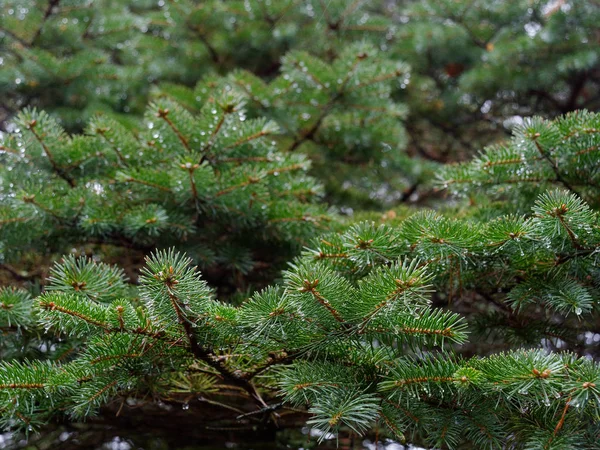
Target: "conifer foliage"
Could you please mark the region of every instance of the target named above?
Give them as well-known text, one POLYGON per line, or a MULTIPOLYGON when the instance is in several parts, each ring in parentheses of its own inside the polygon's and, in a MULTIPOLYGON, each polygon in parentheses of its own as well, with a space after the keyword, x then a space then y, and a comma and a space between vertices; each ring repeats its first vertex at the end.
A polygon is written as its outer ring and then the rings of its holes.
MULTIPOLYGON (((426 162, 408 157, 405 151, 406 139, 402 122, 406 115, 406 107, 392 99, 393 90, 404 88, 410 78, 410 68, 401 61, 388 59, 385 54, 370 44, 361 43, 346 46, 331 63, 303 51, 288 52, 283 58, 279 76, 268 83, 248 71, 237 71, 225 78, 233 90, 246 100, 250 116, 267 116, 278 123, 282 131, 281 144, 289 153, 306 152, 313 164, 312 174, 324 181, 328 199, 334 203, 375 206, 399 200, 403 190, 424 181, 424 173, 430 173, 426 162)), ((171 84, 164 84, 161 90, 195 110, 194 92, 171 84)), ((202 81, 193 91, 201 94, 206 88, 206 81, 202 81)))
POLYGON ((440 177, 442 182, 456 194, 476 195, 476 191, 496 199, 511 200, 511 208, 520 203, 526 205, 533 198, 553 185, 565 188, 589 202, 595 207, 599 207, 600 191, 600 168, 598 164, 598 135, 600 128, 600 115, 580 110, 551 121, 536 117, 527 119, 513 131, 514 136, 510 141, 490 146, 471 162, 445 167, 440 177))
POLYGON ((452 160, 456 153, 463 155, 502 137, 515 123, 516 116, 540 115, 551 118, 578 109, 596 110, 600 104, 599 52, 596 25, 600 17, 600 8, 597 3, 584 1, 541 1, 517 0, 509 2, 482 0, 459 2, 452 0, 420 0, 406 3, 401 11, 405 24, 397 26, 391 50, 412 65, 413 73, 408 100, 411 110, 410 133, 416 148, 425 153, 452 160))
POLYGON ((56 421, 78 422, 112 413, 139 414, 143 407, 166 415, 176 407, 184 415, 208 406, 223 413, 198 421, 198 427, 272 429, 300 416, 320 440, 364 435, 440 449, 600 449, 600 171, 599 58, 597 25, 600 9, 594 2, 518 0, 416 1, 277 0, 139 1, 8 0, 0 3, 0 96, 0 279, 11 283, 0 288, 0 429, 31 436, 56 421), (513 137, 498 142, 510 128, 513 137))
MULTIPOLYGON (((174 251, 159 251, 148 257, 136 293, 126 286, 122 271, 103 264, 70 257, 53 268, 46 292, 34 299, 20 290, 6 289, 1 292, 1 324, 18 341, 18 329, 39 323, 52 336, 43 354, 35 359, 7 360, 0 369, 0 406, 3 410, 4 426, 34 429, 56 415, 68 415, 73 421, 96 414, 105 403, 141 399, 150 393, 162 401, 181 403, 186 410, 198 398, 223 405, 229 391, 243 392, 254 406, 235 407, 239 420, 253 423, 255 416, 276 416, 280 409, 306 407, 311 417, 307 422, 325 435, 350 431, 363 435, 375 427, 395 438, 434 447, 460 448, 466 444, 479 448, 596 448, 600 399, 600 368, 592 335, 597 323, 600 233, 600 216, 582 199, 562 186, 539 193, 524 213, 502 214, 490 220, 486 204, 471 207, 471 215, 460 218, 423 210, 386 225, 363 221, 315 239, 283 274, 283 282, 258 292, 238 307, 219 301, 188 257, 174 251)), ((534 135, 528 142, 520 131, 514 139, 521 147, 534 146, 544 130, 561 129, 558 139, 570 161, 569 147, 561 136, 577 136, 597 146, 596 114, 581 112, 552 122, 530 121, 534 135)))
POLYGON ((87 125, 85 134, 68 136, 54 118, 43 112, 28 108, 18 118, 19 129, 4 141, 0 243, 6 261, 11 262, 30 251, 49 254, 67 252, 73 245, 102 244, 144 252, 156 247, 183 243, 203 267, 220 267, 226 275, 234 277, 249 273, 257 260, 267 269, 327 224, 328 216, 325 209, 314 202, 322 192, 319 184, 305 173, 310 163, 302 154, 281 152, 273 139, 280 129, 274 122, 262 118, 248 119, 244 110, 244 99, 220 85, 214 85, 202 96, 202 106, 195 116, 169 98, 159 98, 148 107, 143 129, 133 132, 111 118, 99 114, 87 125), (261 253, 267 242, 279 250, 272 255, 261 253))
POLYGON ((19 0, 2 2, 0 13, 3 19, 0 31, 0 44, 3 50, 0 78, 0 92, 4 98, 3 113, 13 114, 26 105, 51 110, 60 116, 69 128, 83 128, 86 119, 99 110, 122 112, 143 112, 149 83, 158 75, 167 76, 166 70, 169 66, 161 57, 160 51, 167 42, 149 29, 156 6, 153 2, 136 2, 135 7, 127 7, 126 2, 104 1, 19 0), (148 57, 154 52, 154 64, 148 57))
POLYGON ((124 121, 128 112, 143 113, 151 83, 168 81, 192 85, 203 76, 213 73, 224 73, 240 67, 262 76, 272 76, 278 69, 281 57, 292 48, 302 49, 321 56, 334 57, 349 43, 368 39, 378 45, 386 42, 390 22, 381 7, 360 1, 351 3, 335 0, 329 2, 288 0, 265 2, 261 0, 239 1, 210 0, 200 3, 188 0, 158 2, 145 0, 133 2, 106 0, 84 2, 69 0, 29 0, 25 1, 5 1, 0 6, 4 20, 0 32, 0 43, 7 52, 2 61, 3 70, 0 74, 0 92, 8 98, 4 106, 9 114, 27 106, 48 110, 58 115, 69 130, 82 128, 95 111, 115 112, 124 121))
MULTIPOLYGON (((458 313, 433 307, 435 292, 452 291, 454 277, 462 278, 462 296, 483 301, 488 295, 510 327, 513 320, 538 324, 528 335, 547 339, 558 347, 567 348, 582 328, 578 316, 588 317, 598 306, 598 293, 589 281, 598 278, 597 249, 600 245, 598 215, 567 191, 556 191, 540 196, 530 217, 504 217, 485 225, 420 212, 394 227, 366 222, 318 239, 284 274, 283 286, 266 288, 237 308, 218 302, 189 259, 171 251, 156 253, 148 258, 139 287, 140 303, 123 293, 123 278, 119 271, 100 264, 70 259, 55 267, 48 291, 35 300, 10 290, 3 292, 3 321, 18 325, 23 311, 33 307, 41 324, 64 337, 84 338, 72 360, 2 363, 2 398, 7 425, 33 427, 53 414, 67 414, 76 419, 94 414, 102 404, 117 396, 141 396, 149 390, 160 396, 179 391, 181 401, 209 393, 219 379, 222 389, 241 389, 255 402, 257 410, 272 411, 271 386, 279 389, 288 405, 309 407, 310 424, 326 433, 348 428, 361 435, 378 424, 396 437, 435 446, 458 447, 467 442, 479 448, 498 448, 512 443, 529 448, 592 448, 596 441, 595 420, 600 403, 600 365, 572 352, 549 353, 537 348, 507 351, 480 357, 460 356, 469 336, 469 321, 458 313), (528 271, 528 278, 522 282, 523 265, 550 257, 563 259, 553 271, 545 267, 528 271), (576 245, 562 223, 566 221, 573 227, 591 227, 591 235, 576 245), (546 327, 539 317, 540 307, 549 312, 546 327), (175 386, 173 379, 176 373, 188 381, 175 386), (561 337, 551 332, 559 324, 565 328, 561 337), (497 241, 491 248, 486 243, 494 234, 497 241)), ((571 348, 581 354, 581 343, 571 348)))

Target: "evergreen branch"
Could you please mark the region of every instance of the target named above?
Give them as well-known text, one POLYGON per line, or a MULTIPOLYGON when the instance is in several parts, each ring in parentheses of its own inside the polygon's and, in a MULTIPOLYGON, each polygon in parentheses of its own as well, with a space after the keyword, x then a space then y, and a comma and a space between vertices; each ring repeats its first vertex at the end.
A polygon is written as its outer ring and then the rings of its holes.
POLYGON ((315 256, 315 259, 323 259, 330 258, 334 259, 343 258, 348 258, 349 255, 346 253, 339 253, 327 254, 321 251, 315 256))
POLYGON ((565 221, 563 215, 561 214, 557 214, 556 216, 564 229, 567 233, 574 247, 578 250, 585 250, 583 246, 579 243, 573 232, 573 231, 565 221))
POLYGON ((115 380, 113 381, 112 381, 107 384, 88 399, 88 403, 91 403, 103 395, 103 394, 109 390, 113 387, 117 385, 118 381, 119 380, 115 380))
POLYGON ((71 170, 79 168, 85 163, 92 160, 105 157, 104 153, 98 152, 97 154, 91 155, 87 155, 81 159, 74 161, 65 167, 66 170, 71 171, 71 170))
POLYGON ((294 140, 287 150, 288 152, 292 152, 305 142, 312 139, 318 131, 322 124, 324 120, 327 116, 333 107, 333 103, 330 102, 323 108, 317 119, 309 129, 302 131, 300 135, 294 139, 294 140))
POLYGON ((49 0, 40 25, 33 36, 29 45, 32 46, 36 41, 40 35, 46 22, 53 13, 55 8, 57 8, 61 0, 49 0))
POLYGON ((306 167, 306 165, 301 163, 297 163, 299 164, 293 164, 289 166, 276 168, 266 171, 267 176, 268 175, 272 175, 286 172, 298 170, 307 168, 306 167))
POLYGON ((280 355, 270 356, 263 364, 253 368, 249 370, 243 375, 245 379, 250 380, 260 374, 266 371, 270 368, 275 366, 292 362, 299 354, 289 354, 282 351, 280 355))
POLYGON ((100 356, 91 360, 90 359, 90 364, 94 365, 113 360, 117 360, 123 358, 128 359, 126 358, 131 358, 133 359, 138 358, 144 355, 144 353, 132 353, 128 354, 124 354, 110 355, 100 356))
POLYGON ((348 17, 358 9, 361 4, 365 0, 355 0, 351 3, 345 8, 340 16, 340 20, 342 21, 348 17))
POLYGON ((307 70, 303 70, 303 68, 298 61, 293 61, 293 66, 298 70, 304 73, 317 85, 324 89, 326 88, 326 87, 323 82, 320 81, 312 72, 307 70))
POLYGON ((567 108, 598 104, 595 41, 595 9, 585 2, 551 5, 526 1, 505 9, 492 0, 462 2, 422 0, 387 9, 361 0, 276 3, 179 0, 166 5, 124 5, 124 0, 98 1, 84 8, 47 0, 40 11, 13 8, 6 37, 8 56, 0 86, 9 102, 2 109, 6 167, 0 170, 0 271, 8 280, 37 290, 47 262, 73 250, 122 262, 133 280, 127 285, 121 272, 70 257, 54 268, 36 302, 22 290, 0 290, 0 429, 29 431, 52 421, 85 419, 114 398, 130 399, 146 404, 146 396, 186 402, 206 392, 224 397, 223 403, 200 397, 197 401, 222 408, 252 426, 276 417, 284 401, 303 409, 322 436, 367 433, 381 424, 412 446, 450 448, 591 448, 596 444, 600 391, 597 339, 600 174, 598 170, 600 115, 581 111, 554 119, 510 117, 535 112, 550 118, 567 108), (150 258, 138 282, 136 268, 143 254, 175 244, 188 249, 192 260, 201 261, 206 280, 174 250, 150 258), (487 141, 501 137, 516 122, 510 143, 487 148, 471 162, 450 167, 437 164, 466 158, 487 141), (420 203, 439 211, 412 214, 408 205, 379 214, 416 193, 420 203), (435 172, 463 201, 447 200, 428 184, 435 172), (278 269, 295 257, 279 283, 242 301, 251 286, 268 286, 278 269), (100 105, 111 116, 92 120, 85 134, 66 134, 82 128, 83 118, 100 105), (13 127, 10 116, 23 104, 36 104, 54 115, 25 110, 13 127), (410 103, 410 148, 405 145, 402 99, 410 103), (192 81, 199 65, 208 76, 193 89, 164 80, 192 81), (167 99, 158 109, 154 104, 139 122, 140 108, 148 95, 167 99), (552 184, 578 189, 588 201, 559 190, 543 193, 552 184), (349 206, 340 221, 325 212, 328 205, 349 206), (328 221, 335 231, 303 247, 328 221), (20 41, 19 23, 31 26, 32 42, 20 41), (506 62, 522 59, 532 63, 517 74, 506 62), (412 74, 394 60, 400 51, 411 62, 412 74), (259 406, 246 413, 234 404, 250 399, 259 406), (303 146, 312 160, 284 154, 303 146), (262 137, 275 133, 276 124, 283 137, 270 142, 262 137), (328 182, 321 188, 307 170, 328 182), (266 404, 263 391, 278 397, 266 404), (40 271, 19 271, 40 264, 40 271))
POLYGON ((224 158, 220 160, 220 162, 227 163, 232 163, 241 164, 247 162, 264 162, 268 163, 273 161, 271 158, 267 157, 227 157, 229 158, 224 158))
POLYGON ((29 47, 30 45, 29 43, 10 30, 6 28, 2 27, 0 27, 0 32, 4 33, 9 36, 15 40, 24 47, 29 47))
POLYGON ((14 149, 7 147, 3 145, 0 145, 0 151, 2 151, 16 155, 20 155, 20 152, 14 149))
POLYGON ((217 192, 214 196, 217 197, 230 193, 238 189, 248 186, 252 184, 260 183, 260 179, 255 177, 248 177, 246 181, 238 184, 236 185, 230 186, 217 192))
MULTIPOLYGON (((577 151, 575 154, 576 156, 580 156, 586 154, 588 154, 592 152, 600 150, 600 145, 593 145, 585 149, 577 151)), ((574 157, 573 160, 575 159, 574 157)))
POLYGON ((235 418, 238 420, 260 414, 271 413, 283 407, 284 403, 282 401, 281 403, 277 403, 272 405, 268 405, 257 410, 246 413, 241 414, 235 418))
POLYGON ((446 383, 459 381, 464 382, 468 381, 466 377, 457 378, 455 377, 449 377, 433 376, 431 377, 420 377, 404 379, 394 381, 394 386, 398 387, 402 387, 408 385, 434 382, 437 383, 441 382, 446 383))
POLYGON ((230 405, 220 402, 208 399, 204 397, 198 397, 198 401, 200 402, 209 404, 221 407, 232 411, 238 414, 238 416, 236 417, 239 417, 244 415, 243 411, 230 405))
POLYGON ((305 215, 307 216, 295 217, 287 217, 270 219, 268 222, 271 223, 294 222, 306 222, 308 221, 317 222, 328 219, 324 216, 320 216, 316 217, 312 216, 305 215))
POLYGON ((238 147, 239 146, 243 144, 262 137, 269 135, 269 133, 263 130, 249 136, 244 137, 241 139, 223 148, 225 150, 238 147))
POLYGON ((344 26, 345 30, 350 31, 362 31, 375 32, 379 32, 383 33, 388 31, 389 27, 388 26, 366 25, 357 25, 349 24, 344 26))
POLYGON ((94 326, 101 328, 107 331, 111 331, 111 328, 108 324, 95 319, 93 317, 87 316, 77 311, 69 309, 59 305, 52 301, 39 301, 39 307, 45 310, 52 311, 56 311, 63 314, 74 317, 94 326))
POLYGON ((52 153, 46 144, 40 136, 35 130, 37 122, 36 120, 31 120, 27 125, 28 128, 42 147, 52 167, 56 174, 68 183, 71 187, 75 187, 76 183, 74 179, 64 170, 57 164, 52 153))
POLYGON ((168 187, 147 181, 136 178, 132 176, 126 176, 124 179, 125 182, 131 182, 144 185, 150 187, 158 189, 165 192, 172 192, 172 190, 168 187))
POLYGON ((541 155, 550 165, 556 176, 556 181, 560 182, 568 189, 572 192, 577 195, 581 198, 584 198, 561 174, 556 162, 552 159, 548 153, 544 151, 539 142, 538 139, 541 136, 540 133, 535 133, 532 137, 535 145, 537 149, 541 155))
POLYGON ((223 112, 212 133, 211 134, 207 143, 202 149, 202 153, 206 155, 208 155, 208 153, 212 147, 220 130, 224 123, 227 113, 228 112, 224 111, 223 112))
POLYGON ((565 402, 565 406, 562 412, 560 419, 555 428, 553 432, 553 436, 556 436, 559 432, 563 426, 565 421, 566 415, 570 405, 572 396, 569 396, 565 402))
POLYGON ((60 223, 68 222, 67 218, 62 217, 57 214, 52 210, 36 201, 35 199, 35 195, 27 195, 22 198, 24 203, 29 203, 33 205, 47 214, 53 217, 60 223))
POLYGON ((303 286, 300 290, 300 292, 307 292, 311 294, 315 300, 329 311, 336 321, 343 324, 345 321, 338 312, 331 304, 327 299, 325 299, 319 291, 315 289, 318 285, 319 281, 320 280, 316 279, 314 281, 304 280, 303 286))
POLYGON ((172 121, 168 117, 169 109, 159 108, 155 116, 165 121, 171 129, 175 134, 184 147, 190 153, 192 150, 189 145, 188 139, 184 136, 182 134, 172 121))
POLYGON ((207 49, 212 60, 215 64, 220 65, 222 60, 215 48, 210 43, 205 35, 199 26, 193 26, 190 24, 188 24, 188 28, 192 30, 198 37, 207 49))
POLYGON ((103 128, 98 128, 97 127, 96 132, 101 135, 104 140, 113 150, 122 164, 126 167, 128 167, 128 164, 126 160, 120 150, 106 137, 106 133, 107 129, 103 128))
POLYGON ((38 305, 42 309, 52 312, 56 312, 81 320, 86 323, 99 328, 108 333, 131 334, 152 338, 158 340, 164 340, 168 338, 164 332, 160 331, 151 331, 142 327, 132 328, 128 328, 123 326, 117 327, 113 327, 108 323, 70 308, 57 304, 53 301, 41 300, 38 305))
POLYGON ((578 128, 578 127, 573 129, 573 130, 568 132, 562 137, 561 141, 564 142, 575 136, 580 133, 591 134, 589 135, 600 133, 600 128, 588 128, 590 127, 578 128))
POLYGON ((248 98, 254 102, 258 108, 264 108, 264 106, 262 100, 257 96, 252 93, 252 92, 244 83, 237 79, 234 79, 234 84, 240 88, 246 94, 248 98))
POLYGON ((324 0, 319 0, 320 5, 323 12, 323 16, 324 16, 329 29, 334 30, 332 29, 337 29, 338 24, 333 22, 331 17, 329 14, 328 9, 328 5, 324 3, 324 0))
POLYGON ((261 406, 266 407, 266 404, 256 389, 254 385, 238 373, 229 371, 213 354, 199 344, 196 337, 192 324, 182 308, 180 299, 174 293, 171 286, 167 285, 168 295, 179 322, 184 329, 187 338, 193 355, 217 371, 224 380, 236 386, 240 387, 250 394, 251 398, 258 402, 261 406))
POLYGON ((368 86, 391 80, 398 77, 398 76, 402 75, 402 71, 398 69, 392 73, 387 74, 383 74, 367 81, 362 82, 354 85, 347 90, 347 92, 353 92, 362 88, 368 86))
POLYGON ((42 383, 12 383, 8 384, 0 384, 0 390, 9 389, 25 389, 29 390, 34 389, 43 389, 47 386, 46 385, 42 383))
POLYGON ((29 417, 24 416, 21 412, 18 411, 14 413, 19 419, 27 425, 29 425, 31 422, 31 418, 29 417))
POLYGON ((193 171, 194 173, 194 169, 193 167, 189 169, 188 174, 189 172, 190 184, 192 189, 192 193, 193 199, 196 204, 199 202, 199 197, 198 192, 194 178, 193 171))

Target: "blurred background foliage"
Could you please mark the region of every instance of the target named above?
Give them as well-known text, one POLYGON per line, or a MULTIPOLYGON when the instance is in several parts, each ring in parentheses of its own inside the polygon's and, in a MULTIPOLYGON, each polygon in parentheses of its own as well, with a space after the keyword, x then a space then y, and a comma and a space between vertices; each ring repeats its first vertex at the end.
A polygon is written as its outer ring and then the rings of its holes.
POLYGON ((503 135, 520 116, 536 114, 551 117, 576 109, 598 107, 598 5, 596 1, 536 0, 497 1, 493 0, 394 1, 296 0, 191 1, 107 0, 89 1, 3 0, 0 42, 3 51, 0 90, 3 96, 3 121, 23 106, 36 106, 57 114, 69 130, 82 129, 89 117, 99 110, 111 111, 125 121, 132 121, 130 112, 142 114, 152 87, 165 81, 192 87, 206 75, 224 75, 240 68, 268 81, 280 74, 283 55, 293 49, 302 50, 331 63, 351 42, 369 42, 394 61, 405 61, 412 70, 393 85, 393 95, 408 105, 409 155, 420 151, 429 159, 446 161, 465 158, 482 144, 503 135))

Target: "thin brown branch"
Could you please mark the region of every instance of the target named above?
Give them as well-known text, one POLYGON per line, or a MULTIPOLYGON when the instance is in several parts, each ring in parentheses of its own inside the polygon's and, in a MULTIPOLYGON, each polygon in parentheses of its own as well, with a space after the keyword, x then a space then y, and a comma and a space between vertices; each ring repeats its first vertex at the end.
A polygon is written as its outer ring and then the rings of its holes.
POLYGON ((164 120, 169 126, 176 135, 182 144, 189 153, 191 150, 188 140, 168 117, 169 109, 165 109, 159 108, 156 116, 164 120))
POLYGON ((33 45, 40 35, 46 22, 49 18, 54 12, 54 8, 57 8, 61 0, 49 0, 47 7, 42 18, 42 22, 34 35, 31 40, 29 46, 33 45))
POLYGON ((57 164, 52 153, 46 144, 42 139, 40 135, 35 131, 36 124, 37 124, 36 120, 32 120, 28 125, 28 128, 42 147, 53 169, 57 175, 65 180, 71 187, 75 187, 76 183, 74 179, 62 168, 57 164))
POLYGON ((96 130, 113 150, 123 165, 128 166, 128 164, 126 160, 119 149, 106 137, 105 132, 108 130, 100 128, 96 130))
MULTIPOLYGON (((266 404, 256 389, 256 387, 239 373, 230 371, 225 365, 208 350, 201 346, 198 341, 191 322, 183 310, 184 306, 171 287, 167 284, 168 295, 179 322, 185 333, 189 343, 190 349, 193 355, 217 371, 224 381, 228 382, 243 389, 261 406, 266 407, 266 404)), ((167 282, 173 285, 176 280, 171 280, 167 282)))
POLYGON ((161 185, 138 179, 132 177, 128 177, 125 181, 128 182, 132 182, 140 184, 154 188, 161 190, 165 192, 171 192, 171 189, 167 187, 161 185))
POLYGON ((546 159, 550 165, 556 176, 556 181, 560 182, 569 190, 577 195, 581 198, 583 198, 580 193, 576 190, 574 188, 561 174, 557 164, 544 149, 543 149, 538 141, 540 134, 536 133, 533 138, 534 143, 538 151, 544 159, 546 159))

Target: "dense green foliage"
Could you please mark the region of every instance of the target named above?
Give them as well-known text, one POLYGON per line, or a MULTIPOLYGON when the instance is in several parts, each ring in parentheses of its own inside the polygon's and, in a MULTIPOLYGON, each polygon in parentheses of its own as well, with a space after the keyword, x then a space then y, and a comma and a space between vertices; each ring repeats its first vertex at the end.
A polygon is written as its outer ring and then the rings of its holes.
POLYGON ((452 0, 411 1, 403 11, 406 23, 397 27, 395 52, 412 65, 414 75, 408 90, 411 115, 409 131, 416 149, 431 156, 452 159, 454 153, 467 154, 489 143, 519 121, 519 116, 543 115, 553 117, 580 108, 597 109, 600 105, 600 85, 598 36, 595 30, 600 16, 600 8, 595 2, 573 1, 516 0, 508 2, 485 0, 459 2, 452 0))
MULTIPOLYGON (((171 251, 156 253, 147 260, 137 295, 128 290, 122 270, 72 257, 53 268, 46 292, 34 300, 24 292, 9 289, 2 292, 2 326, 32 327, 35 321, 56 335, 42 339, 45 351, 41 361, 6 362, 2 367, 2 407, 8 424, 31 428, 60 413, 77 420, 95 413, 101 405, 119 396, 138 398, 148 393, 187 404, 190 398, 207 395, 219 398, 228 389, 242 389, 263 411, 275 411, 271 390, 280 388, 287 405, 310 408, 310 424, 326 434, 348 428, 362 434, 378 423, 394 436, 433 446, 456 448, 469 442, 477 448, 496 448, 511 444, 526 448, 595 448, 598 407, 600 403, 600 365, 582 356, 596 357, 596 344, 584 334, 597 322, 600 236, 600 215, 574 193, 559 188, 540 193, 525 211, 517 204, 499 206, 516 194, 510 189, 498 190, 502 183, 515 184, 511 177, 524 168, 512 168, 493 174, 480 160, 445 173, 467 173, 480 184, 494 186, 498 211, 513 210, 492 219, 489 204, 472 208, 469 217, 455 218, 425 210, 380 226, 366 221, 316 239, 283 275, 283 285, 265 288, 238 307, 219 302, 187 258, 171 251)), ((498 162, 515 143, 523 151, 539 142, 560 145, 567 177, 569 161, 580 170, 597 170, 597 159, 588 161, 589 167, 577 160, 581 142, 598 149, 598 115, 580 112, 552 122, 532 120, 504 147, 489 148, 481 160, 498 162)), ((555 152, 533 161, 551 175, 547 182, 570 185, 553 171, 555 152)), ((9 340, 2 351, 7 355, 12 345, 9 340)), ((585 193, 595 192, 593 182, 585 193)), ((40 349, 40 340, 30 344, 40 349)))
POLYGON ((600 315, 600 114, 599 5, 595 2, 530 0, 500 1, 192 0, 138 1, 0 0, 0 333, 0 429, 30 435, 56 421, 73 422, 153 411, 156 417, 204 411, 199 427, 264 429, 289 426, 299 416, 320 439, 374 435, 435 449, 600 449, 600 315))
POLYGON ((19 131, 6 140, 7 151, 2 176, 3 198, 0 215, 1 227, 0 244, 5 260, 11 261, 31 252, 54 254, 67 252, 73 246, 106 244, 140 252, 177 243, 183 244, 204 269, 216 271, 215 277, 246 275, 258 262, 265 271, 317 231, 326 227, 328 217, 324 208, 313 203, 322 190, 315 180, 305 175, 310 163, 301 154, 281 153, 272 137, 279 129, 274 122, 263 119, 246 119, 243 98, 222 86, 212 85, 211 89, 205 89, 198 115, 193 115, 170 99, 159 99, 148 108, 144 128, 134 134, 112 119, 99 114, 88 124, 85 135, 68 136, 53 118, 42 112, 27 109, 18 117, 19 131), (264 247, 270 245, 274 254, 265 254, 264 247))
POLYGON ((0 92, 10 98, 4 106, 11 110, 28 105, 49 109, 59 114, 70 127, 84 127, 86 116, 90 117, 98 110, 113 110, 117 112, 142 112, 152 83, 159 81, 170 81, 193 85, 201 76, 212 73, 224 73, 237 68, 246 68, 262 76, 271 76, 278 70, 280 58, 291 48, 298 48, 330 58, 338 55, 346 43, 372 37, 373 43, 385 42, 390 21, 381 15, 382 9, 359 1, 352 4, 340 0, 330 1, 325 5, 319 1, 282 0, 277 2, 212 0, 200 3, 189 0, 159 2, 144 0, 129 2, 110 0, 80 2, 71 0, 43 0, 7 1, 1 3, 4 20, 0 36, 1 42, 7 51, 0 80, 0 92))
MULTIPOLYGON (((347 206, 378 206, 403 199, 403 189, 426 181, 424 174, 431 175, 432 164, 422 159, 410 159, 404 151, 407 139, 401 121, 406 117, 406 106, 391 99, 394 89, 407 83, 410 76, 409 68, 401 62, 386 59, 384 54, 371 45, 362 43, 347 46, 330 64, 305 52, 291 51, 282 58, 281 74, 268 83, 247 71, 236 71, 225 79, 233 91, 246 99, 250 116, 267 116, 278 123, 283 132, 280 138, 288 153, 306 152, 314 164, 313 174, 325 182, 325 192, 330 203, 347 206)), ((167 95, 174 97, 193 110, 197 108, 193 92, 202 94, 207 82, 203 80, 193 91, 169 84, 160 86, 167 95)))
POLYGON ((241 388, 266 412, 271 408, 259 393, 270 386, 279 387, 290 405, 309 406, 310 424, 327 433, 347 427, 361 434, 379 422, 395 437, 410 436, 411 441, 454 448, 468 441, 478 448, 497 448, 514 442, 527 448, 591 448, 597 444, 595 422, 600 404, 600 365, 576 354, 586 354, 586 345, 580 341, 581 321, 597 309, 599 293, 591 280, 598 280, 599 217, 578 198, 563 190, 541 195, 528 217, 504 216, 487 224, 442 217, 430 212, 417 213, 394 227, 364 222, 351 226, 346 232, 324 236, 285 272, 283 285, 260 291, 238 308, 218 302, 187 259, 169 251, 148 258, 139 289, 140 299, 128 298, 122 272, 100 264, 70 258, 53 269, 47 292, 35 300, 12 290, 3 292, 3 322, 15 324, 31 317, 23 312, 34 307, 40 323, 63 336, 75 337, 76 357, 66 362, 64 344, 49 348, 47 361, 3 364, 2 369, 2 407, 23 426, 32 426, 61 411, 75 419, 88 416, 116 395, 141 396, 146 392, 185 399, 213 392, 218 378, 226 386, 241 388), (494 323, 493 334, 480 336, 479 352, 496 352, 488 357, 460 357, 470 326, 477 337, 481 323, 494 323), (461 289, 453 308, 465 303, 473 309, 468 320, 456 313, 432 307, 431 301, 461 289), (590 230, 585 238, 573 242, 570 231, 590 230), (561 349, 559 354, 535 348, 542 337, 546 349, 561 349), (529 350, 496 351, 525 345, 529 350), (555 261, 550 271, 543 261, 555 261), (533 260, 541 267, 531 269, 533 260))
POLYGON ((502 134, 514 115, 544 114, 554 116, 579 108, 597 109, 599 100, 598 50, 596 28, 600 13, 596 2, 525 0, 511 1, 509 5, 493 0, 479 0, 468 2, 419 0, 379 2, 332 0, 231 1, 213 0, 199 3, 189 0, 159 2, 104 0, 91 2, 31 0, 17 1, 2 2, 4 23, 0 32, 0 42, 6 50, 0 82, 0 92, 9 99, 3 106, 11 112, 28 104, 57 112, 69 126, 81 127, 98 109, 142 113, 151 83, 169 81, 192 85, 204 75, 243 68, 268 79, 278 72, 281 57, 291 49, 300 49, 331 61, 351 42, 368 41, 396 59, 408 61, 414 69, 405 97, 411 108, 410 135, 414 150, 438 159, 453 158, 453 153, 476 149, 480 143, 489 144, 489 135, 502 134))
POLYGON ((494 203, 492 207, 499 211, 507 210, 517 212, 528 210, 530 202, 538 195, 553 186, 560 186, 569 190, 588 202, 595 208, 600 207, 600 168, 598 164, 598 133, 600 129, 600 115, 579 111, 561 117, 554 121, 544 120, 538 117, 525 120, 523 124, 515 128, 513 138, 509 141, 487 147, 478 157, 467 163, 445 166, 440 175, 440 181, 455 194, 460 194, 502 201, 506 204, 494 203))

